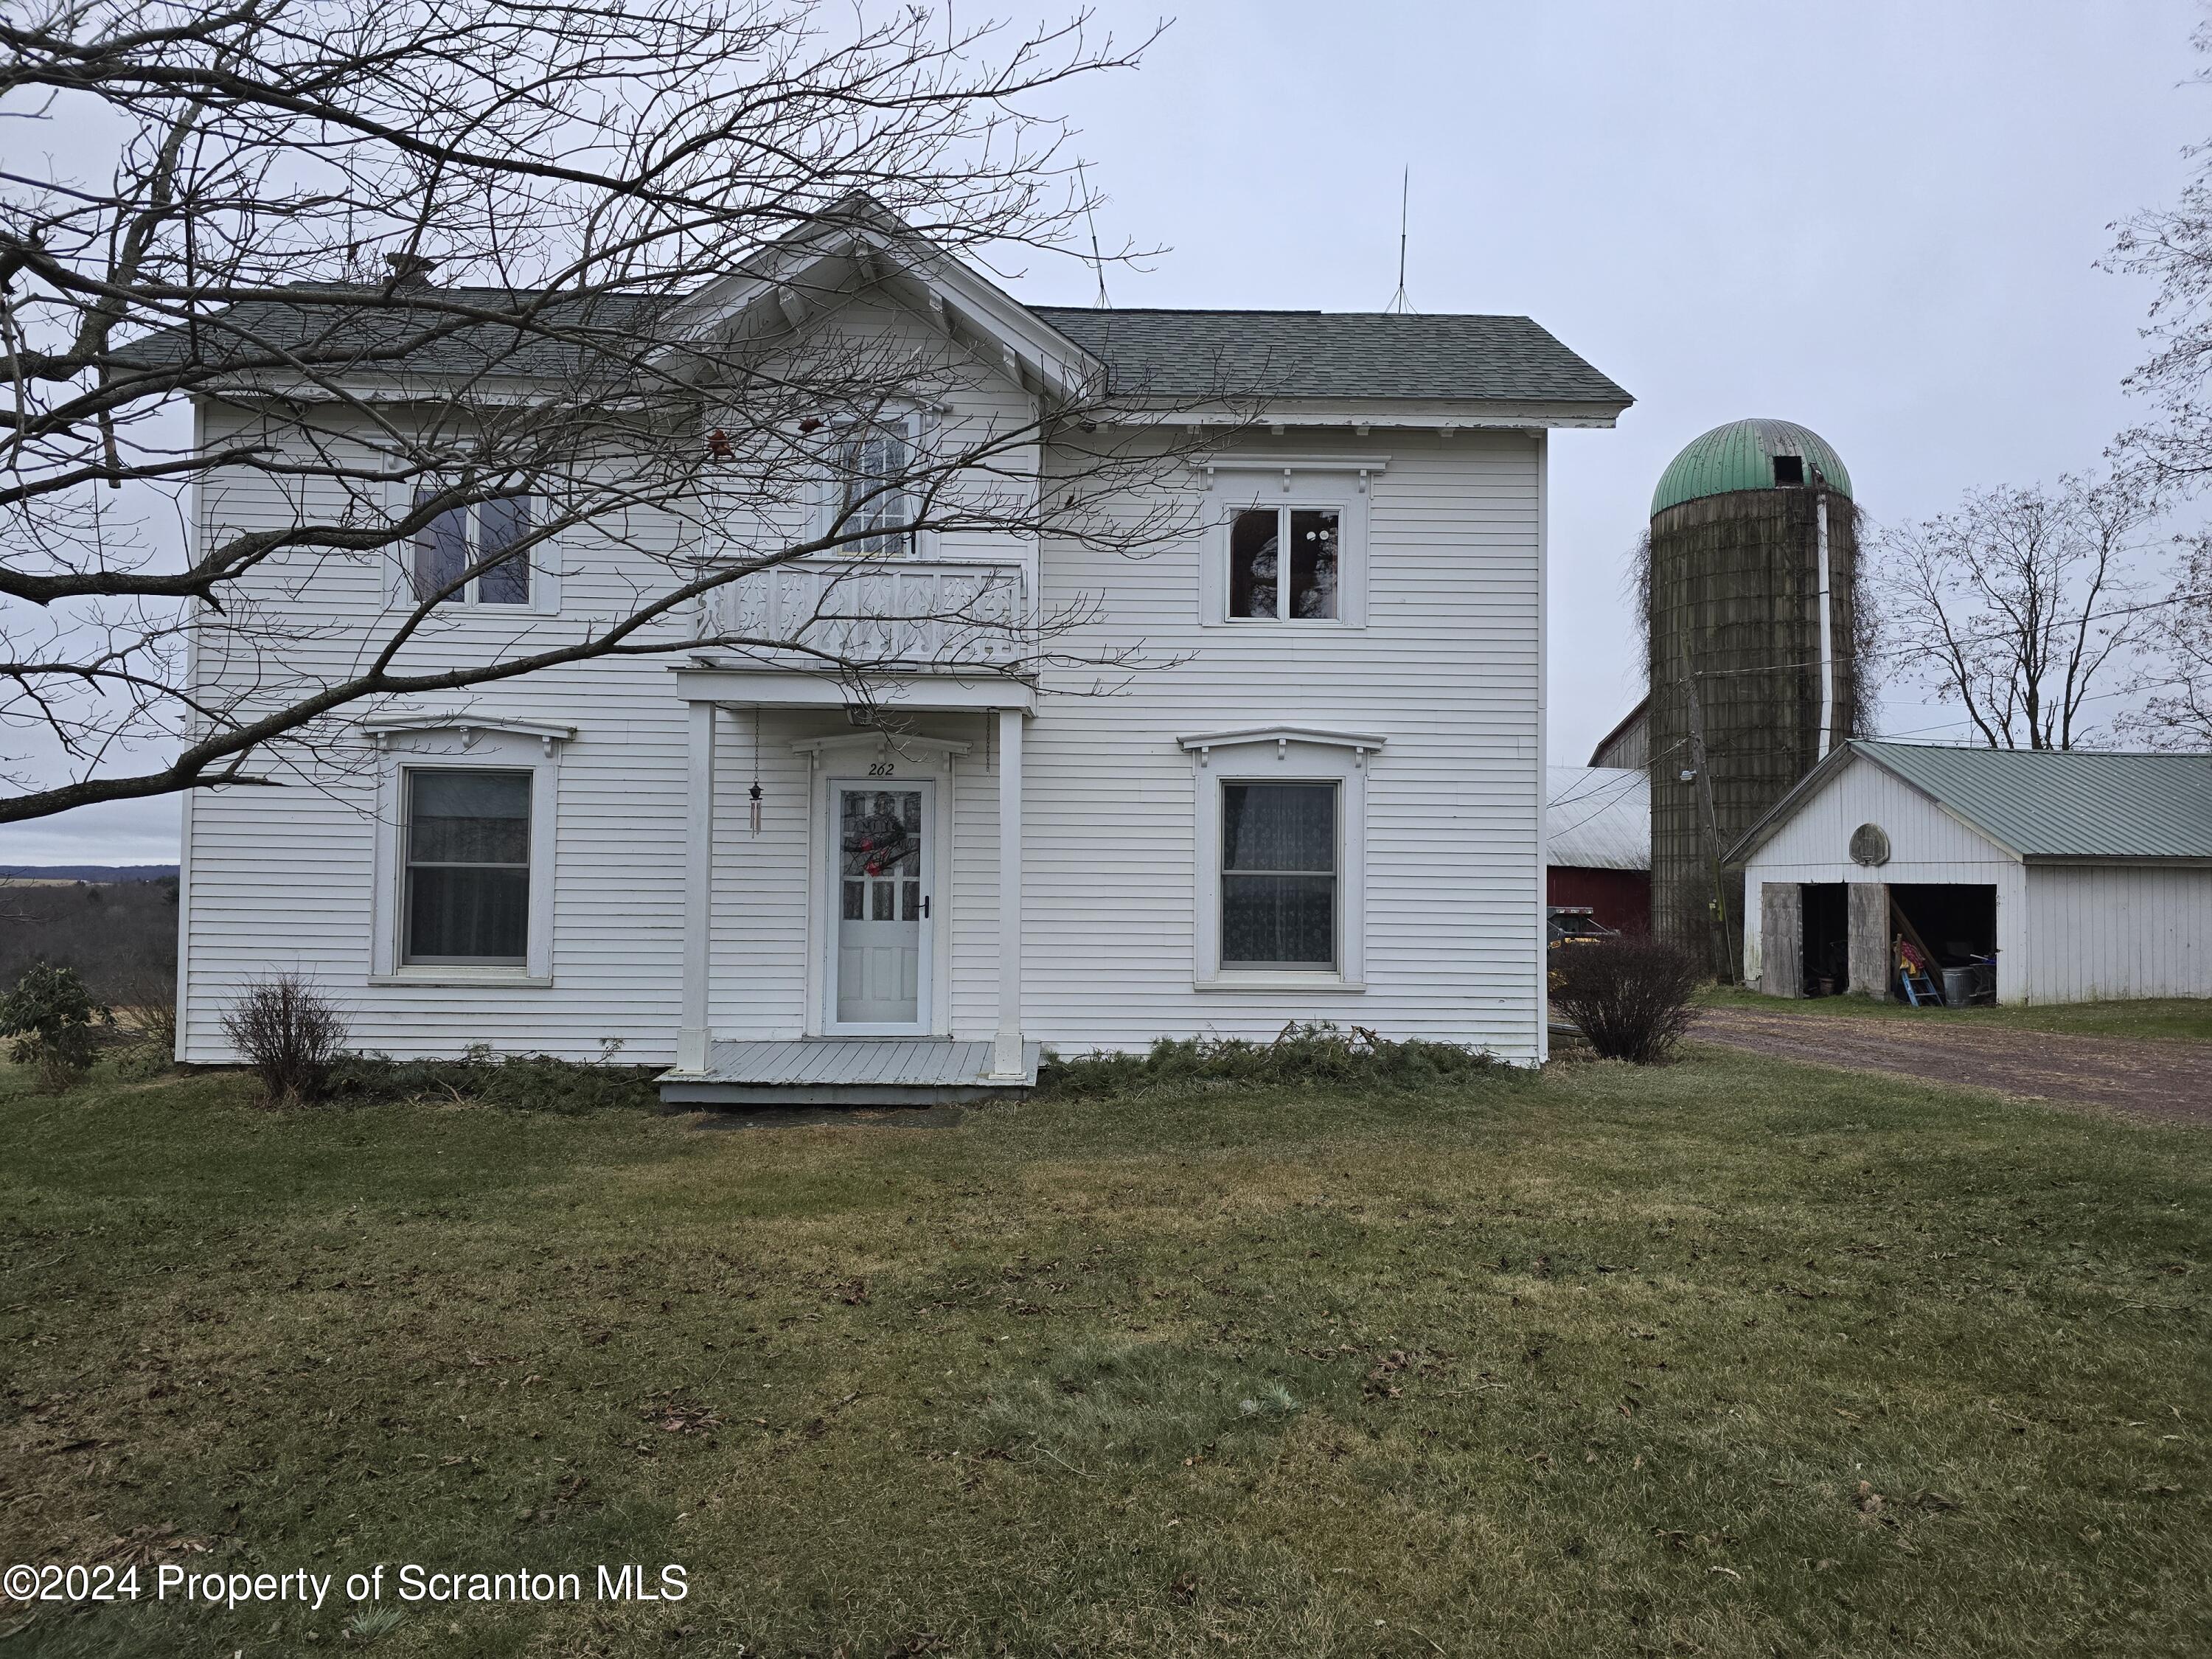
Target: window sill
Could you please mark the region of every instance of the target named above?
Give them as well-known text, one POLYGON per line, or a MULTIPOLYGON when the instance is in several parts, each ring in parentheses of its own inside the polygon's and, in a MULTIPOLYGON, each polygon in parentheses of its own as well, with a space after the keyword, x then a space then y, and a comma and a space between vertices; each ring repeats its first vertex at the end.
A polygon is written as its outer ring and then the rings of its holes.
POLYGON ((546 988, 554 984, 550 975, 533 975, 520 970, 489 969, 472 972, 467 969, 404 969, 369 975, 367 982, 373 987, 407 986, 456 988, 477 987, 507 988, 546 988))
POLYGON ((1203 992, 1235 992, 1318 991, 1361 993, 1366 988, 1364 981, 1347 979, 1336 973, 1263 972, 1248 973, 1231 971, 1207 977, 1194 977, 1194 989, 1203 992))

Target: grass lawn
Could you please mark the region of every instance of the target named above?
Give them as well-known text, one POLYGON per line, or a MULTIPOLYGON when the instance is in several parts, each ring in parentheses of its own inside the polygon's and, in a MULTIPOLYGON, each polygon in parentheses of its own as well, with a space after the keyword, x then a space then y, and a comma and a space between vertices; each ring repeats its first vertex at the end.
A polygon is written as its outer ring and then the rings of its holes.
POLYGON ((150 1607, 0 1608, 1 1654, 900 1655, 2163 1655, 2212 1650, 2212 1353, 2203 1294, 2212 1138, 1705 1050, 1663 1071, 1587 1064, 1419 1096, 1248 1093, 978 1110, 957 1128, 699 1132, 683 1119, 410 1106, 270 1114, 223 1075, 37 1097, 0 1078, 0 1335, 10 1413, 0 1459, 5 1561, 106 1559, 272 1573, 388 1571, 384 1610, 150 1607), (599 1563, 688 1569, 680 1605, 406 1606, 393 1598, 402 1562, 453 1571, 578 1571, 589 1595, 599 1563))
POLYGON ((1826 1017, 1890 1019, 1973 1027, 2066 1033, 2101 1037, 2212 1042, 2212 999, 2176 998, 2026 1006, 1916 1008, 1902 1003, 1853 996, 1782 1000, 1735 988, 1713 988, 1702 997, 1711 1006, 1741 1007, 1767 1012, 1784 1011, 1826 1017))

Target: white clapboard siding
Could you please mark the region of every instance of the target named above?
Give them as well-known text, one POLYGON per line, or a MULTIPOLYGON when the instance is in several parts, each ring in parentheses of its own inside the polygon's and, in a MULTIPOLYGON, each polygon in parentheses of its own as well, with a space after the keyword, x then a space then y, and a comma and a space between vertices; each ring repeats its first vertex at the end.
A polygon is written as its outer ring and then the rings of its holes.
MULTIPOLYGON (((1519 1061, 1540 1052, 1540 447, 1527 434, 1395 431, 1362 439, 1340 429, 1323 437, 1249 440, 1289 459, 1313 452, 1389 456, 1370 484, 1366 627, 1227 629, 1199 625, 1200 560, 1212 544, 1194 532, 1140 556, 988 535, 940 538, 940 559, 1016 561, 1046 607, 1103 605, 1068 650, 1139 646, 1163 667, 1127 676, 1054 668, 1025 736, 1024 1029, 1060 1050, 1142 1048, 1160 1036, 1271 1035, 1289 1020, 1321 1019, 1483 1046, 1519 1061), (1194 846, 1194 763, 1177 734, 1275 722, 1378 732, 1389 741, 1366 764, 1365 988, 1219 993, 1194 987, 1196 895, 1216 851, 1194 846)), ((373 984, 375 764, 362 755, 276 787, 211 791, 190 814, 185 1055, 225 1060, 222 1008, 255 975, 294 969, 314 975, 349 1008, 356 1047, 401 1055, 456 1055, 471 1044, 589 1059, 614 1040, 627 1060, 672 1060, 681 996, 687 726, 664 663, 631 659, 553 671, 433 704, 574 726, 558 757, 550 985, 373 984)), ((799 740, 851 733, 835 708, 719 717, 710 1024, 718 1040, 786 1041, 805 1030, 809 879, 827 851, 799 740), (763 833, 750 830, 748 791, 757 772, 764 792, 763 833)), ((951 765, 951 891, 937 896, 951 963, 939 1022, 961 1039, 988 1038, 997 1020, 998 763, 988 715, 919 715, 916 732, 970 745, 951 765)), ((679 526, 635 518, 622 541, 577 534, 561 550, 560 611, 549 617, 464 612, 410 653, 410 663, 464 661, 518 629, 550 644, 625 607, 684 540, 679 526)), ((271 567, 264 599, 318 619, 284 672, 337 673, 354 659, 389 601, 391 568, 367 559, 343 569, 271 567)), ((944 396, 940 433, 1006 430, 1032 417, 1030 399, 1012 385, 982 377, 944 396)), ((208 526, 279 522, 295 509, 264 482, 216 483, 202 498, 208 526)), ((202 660, 205 684, 245 684, 272 665, 214 650, 202 660)), ((1262 765, 1216 751, 1213 779, 1262 765)), ((1121 506, 1133 520, 1158 500, 1133 492, 1121 506)))
MULTIPOLYGON (((1133 676, 1110 696, 1060 696, 1047 702, 1027 749, 1026 951, 1029 960, 1080 967, 1032 977, 1024 1008, 1030 1033, 1061 1048, 1139 1048, 1161 1034, 1270 1036, 1292 1018, 1371 1025, 1389 1034, 1479 1042, 1520 1060, 1535 1055, 1541 1016, 1534 961, 1538 848, 1538 477, 1535 446, 1527 436, 1394 431, 1385 437, 1256 440, 1289 461, 1310 452, 1388 456, 1388 469, 1372 478, 1368 541, 1369 627, 1200 627, 1200 561, 1214 544, 1199 533, 1139 560, 1062 545, 1048 546, 1042 580, 1047 609, 1104 594, 1109 608, 1079 645, 1136 646, 1175 665, 1133 676), (1176 746, 1177 733, 1281 722, 1375 732, 1389 740, 1369 765, 1365 990, 1200 991, 1193 987, 1196 885, 1218 854, 1194 845, 1194 760, 1176 746)), ((1272 768, 1273 750, 1215 753, 1211 778, 1272 768)), ((1078 690, 1091 678, 1071 672, 1047 683, 1078 690)))
POLYGON ((2029 866, 2030 951, 2039 1001, 2070 1001, 2163 996, 2212 996, 2212 869, 2187 866, 2148 866, 2036 864, 2029 866))

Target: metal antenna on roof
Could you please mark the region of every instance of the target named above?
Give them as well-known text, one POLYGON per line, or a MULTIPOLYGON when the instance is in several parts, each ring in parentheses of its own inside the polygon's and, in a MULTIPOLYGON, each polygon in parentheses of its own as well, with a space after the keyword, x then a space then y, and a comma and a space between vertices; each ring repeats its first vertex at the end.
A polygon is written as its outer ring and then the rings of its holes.
POLYGON ((1094 270, 1097 283, 1097 295, 1095 304, 1096 308, 1106 309, 1110 307, 1103 271, 1103 259, 1096 228, 1092 201, 1089 195, 1083 162, 1077 162, 1079 175, 1079 187, 1083 192, 1085 215, 1092 250, 1094 270))
POLYGON ((1401 212, 1400 254, 1396 291, 1386 309, 1387 314, 1414 314, 1407 293, 1406 276, 1410 168, 1408 165, 1401 175, 1401 212))

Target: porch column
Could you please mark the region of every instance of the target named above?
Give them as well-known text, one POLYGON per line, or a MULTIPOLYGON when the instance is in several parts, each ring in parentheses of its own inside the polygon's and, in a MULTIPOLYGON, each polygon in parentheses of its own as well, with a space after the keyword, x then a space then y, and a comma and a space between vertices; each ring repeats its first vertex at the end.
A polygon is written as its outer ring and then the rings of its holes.
POLYGON ((689 744, 681 1019, 675 1070, 703 1073, 708 1060, 708 996, 711 941, 716 703, 706 701, 689 702, 689 744))
POLYGON ((1000 974, 998 1023, 994 1038, 991 1076, 1016 1079, 1024 1074, 1021 1006, 1023 956, 1023 878, 1022 750, 1024 714, 1018 708, 998 710, 999 734, 1000 974))

